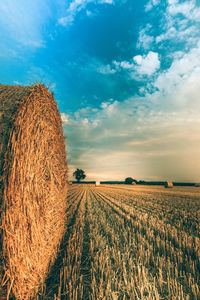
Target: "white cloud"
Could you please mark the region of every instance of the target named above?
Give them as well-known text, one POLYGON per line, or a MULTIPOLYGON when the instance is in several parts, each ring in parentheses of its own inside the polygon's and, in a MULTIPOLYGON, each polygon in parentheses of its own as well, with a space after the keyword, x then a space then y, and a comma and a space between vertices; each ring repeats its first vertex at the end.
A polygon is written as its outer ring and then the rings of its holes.
POLYGON ((155 40, 158 45, 159 42, 162 47, 162 42, 166 41, 170 41, 174 44, 180 42, 185 42, 186 47, 190 48, 194 46, 199 40, 199 32, 200 12, 200 8, 195 5, 195 1, 187 1, 180 3, 178 1, 174 1, 170 0, 172 1, 168 1, 168 5, 166 11, 161 19, 162 34, 158 35, 155 40))
POLYGON ((109 64, 107 65, 101 65, 97 70, 99 73, 107 75, 105 74, 112 74, 116 73, 116 70, 112 68, 111 67, 109 64))
POLYGON ((170 27, 168 31, 164 33, 159 36, 156 37, 156 43, 158 43, 164 40, 166 40, 171 39, 175 37, 177 33, 177 31, 175 27, 170 27))
POLYGON ((171 15, 182 14, 186 16, 190 13, 192 12, 190 11, 194 9, 194 4, 191 0, 191 2, 185 2, 180 4, 176 2, 174 3, 168 3, 170 4, 168 8, 168 11, 171 15))
POLYGON ((151 0, 146 4, 145 9, 146 13, 147 12, 151 10, 152 8, 160 3, 160 0, 151 0))
POLYGON ((160 0, 152 0, 152 4, 155 6, 159 4, 160 2, 160 0))
POLYGON ((179 0, 168 0, 168 2, 167 0, 168 4, 174 4, 178 3, 179 0))
MULTIPOLYGON (((96 5, 101 4, 114 4, 114 0, 73 0, 70 4, 66 12, 66 16, 62 17, 58 19, 58 24, 59 24, 65 27, 73 24, 75 17, 80 11, 87 8, 88 3, 92 3, 96 5)), ((87 16, 91 16, 92 12, 87 10, 86 10, 86 14, 87 16)))
POLYGON ((157 71, 160 67, 160 62, 158 57, 158 53, 156 53, 151 51, 145 56, 146 55, 140 56, 142 55, 138 55, 134 57, 133 56, 133 60, 137 63, 136 69, 139 74, 144 75, 151 75, 157 71))
POLYGON ((137 64, 141 65, 143 60, 143 57, 140 55, 136 55, 138 56, 133 57, 133 59, 137 64))
POLYGON ((75 0, 71 2, 68 9, 68 12, 74 14, 77 12, 78 12, 87 6, 88 3, 94 1, 92 0, 75 0))
POLYGON ((127 61, 122 61, 120 64, 121 67, 125 69, 132 69, 134 65, 127 61))
POLYGON ((173 16, 175 16, 179 14, 181 14, 187 18, 193 21, 196 20, 194 21, 200 22, 200 8, 195 5, 195 1, 193 0, 189 1, 186 1, 182 3, 178 3, 177 1, 168 1, 169 4, 168 9, 168 13, 173 16))
POLYGON ((198 30, 195 26, 191 26, 184 30, 178 30, 174 27, 173 26, 167 30, 164 34, 160 34, 162 35, 156 37, 156 43, 159 43, 163 41, 164 40, 171 40, 176 39, 176 41, 186 41, 187 43, 187 44, 196 42, 198 38, 197 37, 198 30), (186 39, 187 37, 187 41, 186 39))
POLYGON ((88 10, 86 10, 86 14, 88 17, 92 15, 92 12, 88 10))
POLYGON ((158 55, 158 53, 150 51, 147 55, 140 55, 134 56, 132 60, 130 61, 123 61, 119 62, 117 61, 113 61, 113 66, 115 66, 116 70, 119 71, 122 69, 127 70, 131 77, 137 79, 138 75, 140 76, 145 75, 153 75, 160 67, 160 63, 158 55))
POLYGON ((114 60, 113 63, 113 65, 117 68, 115 69, 120 69, 120 68, 124 69, 128 69, 129 70, 134 68, 134 64, 129 62, 130 61, 124 61, 118 62, 114 60))
POLYGON ((110 4, 114 4, 114 0, 99 0, 98 2, 103 4, 104 3, 110 4))
POLYGON ((170 68, 166 71, 160 74, 154 84, 156 88, 157 88, 170 99, 170 105, 172 102, 174 106, 186 108, 189 107, 195 108, 200 106, 200 103, 198 95, 200 94, 199 78, 200 76, 200 63, 199 59, 200 55, 200 42, 198 47, 192 49, 187 53, 182 53, 178 57, 175 53, 175 58, 170 68))
POLYGON ((61 119, 63 123, 64 124, 68 124, 70 122, 69 119, 69 115, 65 114, 66 113, 61 113, 61 119))
POLYGON ((138 37, 137 47, 139 48, 141 47, 145 49, 149 49, 152 44, 154 40, 154 37, 147 34, 146 35, 146 31, 147 30, 143 29, 139 32, 139 39, 138 37))
POLYGON ((63 17, 58 19, 58 24, 62 25, 63 26, 71 25, 72 24, 74 20, 74 16, 73 15, 69 15, 65 17, 63 17))

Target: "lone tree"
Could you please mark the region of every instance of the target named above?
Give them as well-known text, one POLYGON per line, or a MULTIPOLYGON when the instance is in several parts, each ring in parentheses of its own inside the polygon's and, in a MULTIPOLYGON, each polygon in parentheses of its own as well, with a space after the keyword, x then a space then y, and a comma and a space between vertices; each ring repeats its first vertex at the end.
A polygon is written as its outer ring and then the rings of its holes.
POLYGON ((74 177, 76 178, 77 182, 80 182, 80 180, 85 178, 86 177, 85 173, 82 169, 78 169, 78 167, 75 172, 73 174, 74 177))
POLYGON ((130 177, 127 177, 125 180, 125 184, 132 184, 134 181, 135 183, 138 182, 134 179, 130 177))

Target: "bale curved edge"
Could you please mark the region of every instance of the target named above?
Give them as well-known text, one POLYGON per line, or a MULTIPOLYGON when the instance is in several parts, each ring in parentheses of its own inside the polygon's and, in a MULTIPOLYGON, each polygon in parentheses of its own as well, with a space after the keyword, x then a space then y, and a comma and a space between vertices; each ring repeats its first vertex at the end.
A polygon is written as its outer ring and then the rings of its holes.
POLYGON ((7 294, 11 291, 17 299, 28 299, 36 294, 43 284, 48 272, 56 257, 58 248, 62 239, 64 232, 66 204, 67 180, 67 167, 65 146, 60 115, 53 96, 43 84, 37 84, 30 87, 0 85, 0 157, 1 169, 0 174, 1 196, 1 260, 0 267, 4 272, 4 277, 0 278, 2 287, 7 281, 7 294))

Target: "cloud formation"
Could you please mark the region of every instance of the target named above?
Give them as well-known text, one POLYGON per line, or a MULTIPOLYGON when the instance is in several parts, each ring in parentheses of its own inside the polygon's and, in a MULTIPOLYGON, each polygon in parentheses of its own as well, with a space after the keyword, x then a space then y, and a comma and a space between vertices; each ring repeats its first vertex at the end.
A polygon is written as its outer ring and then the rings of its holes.
POLYGON ((151 0, 146 4, 145 9, 146 13, 147 12, 151 10, 152 8, 160 3, 160 0, 151 0))
POLYGON ((195 1, 194 0, 192 1, 186 1, 182 3, 180 3, 177 1, 169 1, 168 12, 170 15, 175 16, 179 14, 181 14, 187 18, 199 22, 200 18, 200 8, 195 5, 195 1))
MULTIPOLYGON (((73 0, 70 4, 66 12, 66 16, 62 17, 58 19, 58 24, 59 24, 65 27, 68 26, 72 25, 77 14, 81 11, 85 9, 86 9, 87 5, 91 3, 96 4, 114 4, 114 0, 77 0, 73 0)), ((88 10, 86 10, 86 15, 89 16, 91 15, 91 10, 88 14, 88 10)))
MULTIPOLYGON (((69 153, 71 173, 75 167, 80 167, 86 170, 89 175, 89 179, 115 179, 122 180, 127 176, 133 176, 139 179, 156 180, 160 179, 164 180, 197 181, 200 168, 198 168, 199 164, 194 168, 195 162, 199 161, 199 155, 200 145, 198 128, 200 124, 199 114, 192 104, 190 107, 186 104, 180 109, 177 104, 173 102, 170 96, 170 92, 166 90, 167 96, 163 96, 162 92, 152 95, 146 95, 145 98, 132 98, 122 103, 116 101, 102 104, 102 108, 91 114, 89 113, 90 109, 79 112, 76 119, 63 115, 64 131, 67 135, 67 142, 74 146, 69 153), (169 101, 169 103, 165 103, 165 108, 159 101, 169 101)), ((187 87, 185 90, 177 92, 176 99, 180 98, 183 93, 187 92, 187 87)))
POLYGON ((131 76, 133 76, 133 78, 137 78, 137 76, 141 76, 146 75, 150 76, 154 74, 160 67, 160 62, 159 58, 158 53, 149 50, 148 54, 134 56, 130 61, 120 61, 122 62, 117 61, 113 61, 112 64, 116 71, 119 71, 123 69, 129 71, 131 76))
MULTIPOLYGON (((145 27, 139 30, 137 46, 141 53, 134 56, 130 59, 113 60, 108 64, 100 66, 98 71, 104 75, 111 74, 115 76, 123 71, 131 81, 143 81, 144 85, 140 88, 141 94, 130 97, 123 101, 102 99, 101 107, 95 110, 90 107, 77 111, 75 118, 71 115, 67 115, 67 123, 65 121, 66 115, 63 115, 63 126, 66 133, 69 144, 73 145, 69 153, 71 168, 71 172, 76 166, 85 169, 89 179, 98 180, 114 179, 121 180, 128 176, 149 180, 199 181, 200 167, 200 160, 199 156, 200 148, 199 130, 200 122, 200 103, 199 99, 200 91, 199 81, 200 75, 200 47, 198 26, 196 22, 199 10, 194 1, 190 2, 186 1, 181 3, 177 0, 168 0, 168 5, 160 20, 160 25, 162 29, 157 36, 152 34, 152 25, 148 23, 145 27), (179 49, 173 45, 183 42, 187 46, 179 49), (166 57, 169 65, 164 68, 160 67, 166 57), (146 83, 144 81, 145 75, 148 79, 146 83), (169 42, 170 48, 166 46, 169 42), (166 47, 168 53, 164 52, 166 47)), ((160 1, 155 0, 148 3, 145 8, 147 12, 160 5, 160 1)))
POLYGON ((84 0, 58 1, 48 0, 44 2, 6 0, 0 6, 0 27, 1 31, 0 58, 1 65, 0 72, 1 82, 16 84, 29 83, 42 79, 54 82, 52 86, 61 112, 71 173, 77 167, 85 169, 89 179, 116 179, 123 180, 128 175, 137 179, 191 181, 200 181, 200 141, 199 137, 200 103, 199 98, 200 92, 199 77, 200 79, 199 6, 196 1, 182 0, 153 0, 136 2, 131 0, 84 0))
POLYGON ((102 65, 98 68, 98 72, 102 74, 112 74, 116 73, 116 70, 114 68, 110 68, 112 67, 108 64, 109 65, 102 65))
MULTIPOLYGON (((199 181, 200 167, 199 153, 200 149, 199 129, 200 123, 200 103, 199 99, 200 89, 199 83, 200 71, 200 44, 199 44, 187 52, 174 52, 171 65, 167 70, 160 71, 151 83, 151 93, 147 87, 143 91, 143 96, 133 96, 121 102, 115 100, 102 102, 101 108, 92 111, 90 107, 78 111, 75 118, 63 114, 63 126, 69 144, 73 145, 69 154, 71 167, 70 172, 76 167, 84 168, 90 180, 123 180, 126 176, 131 176, 137 179, 154 180, 193 181, 199 181)), ((136 65, 138 73, 151 75, 161 66, 157 53, 151 51, 147 54, 134 56, 132 63, 126 61, 114 62, 116 69, 122 68, 128 72, 136 65)))
POLYGON ((151 27, 152 26, 147 25, 146 28, 141 29, 139 33, 139 37, 138 39, 137 46, 138 48, 149 49, 154 41, 154 37, 153 36, 148 34, 148 32, 151 27))
POLYGON ((151 51, 146 55, 142 55, 144 56, 138 55, 134 57, 133 58, 137 65, 136 69, 139 74, 144 75, 151 75, 155 73, 160 67, 160 62, 158 57, 158 53, 156 53, 151 51))

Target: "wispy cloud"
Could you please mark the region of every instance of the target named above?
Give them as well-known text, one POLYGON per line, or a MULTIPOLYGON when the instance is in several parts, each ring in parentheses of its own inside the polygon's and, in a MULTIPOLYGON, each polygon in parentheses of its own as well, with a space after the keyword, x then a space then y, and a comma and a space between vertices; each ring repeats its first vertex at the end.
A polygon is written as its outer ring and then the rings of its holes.
POLYGON ((177 1, 169 1, 168 12, 170 15, 175 16, 179 14, 181 14, 187 18, 193 20, 194 22, 194 20, 199 22, 200 18, 200 8, 196 6, 196 1, 192 0, 193 1, 186 1, 182 3, 180 3, 177 1))
POLYGON ((146 13, 147 12, 151 10, 152 8, 160 3, 160 0, 151 0, 146 4, 145 9, 146 13))
POLYGON ((132 70, 134 69, 134 66, 133 61, 122 61, 120 62, 115 60, 114 59, 113 64, 117 70, 121 69, 132 70))
POLYGON ((74 16, 72 15, 67 15, 69 16, 59 18, 58 23, 59 24, 63 26, 71 25, 72 24, 74 20, 74 16))
POLYGON ((102 74, 112 74, 116 73, 116 70, 113 68, 108 64, 109 65, 103 65, 98 68, 98 72, 102 74))
MULTIPOLYGON (((200 11, 200 7, 196 5, 196 0, 190 1, 185 1, 180 3, 178 0, 168 0, 166 10, 163 14, 160 19, 160 28, 162 28, 162 33, 155 38, 156 43, 160 43, 164 41, 172 41, 173 44, 182 42, 188 47, 195 46, 199 40, 199 29, 200 11)), ((139 44, 139 39, 138 42, 139 44)))
POLYGON ((175 39, 181 41, 186 41, 187 43, 191 43, 192 39, 196 41, 197 41, 197 35, 198 30, 195 26, 191 26, 188 28, 181 30, 179 30, 172 26, 164 33, 159 36, 156 37, 156 42, 159 43, 163 41, 164 40, 168 40, 175 39), (187 38, 188 40, 185 39, 187 38))
MULTIPOLYGON (((65 16, 58 19, 58 24, 59 24, 66 27, 72 25, 77 14, 81 11, 87 8, 88 4, 93 3, 94 5, 103 4, 114 4, 114 0, 73 0, 70 4, 66 12, 66 14, 65 16)), ((86 15, 89 16, 93 13, 92 12, 87 10, 86 11, 86 15)))
POLYGON ((109 4, 114 4, 114 0, 99 0, 99 3, 104 4, 102 3, 109 4))
POLYGON ((147 25, 146 28, 140 30, 142 31, 139 32, 139 36, 137 44, 137 48, 144 48, 145 50, 150 48, 153 42, 154 42, 154 38, 153 36, 148 34, 148 32, 151 27, 152 26, 147 25))

